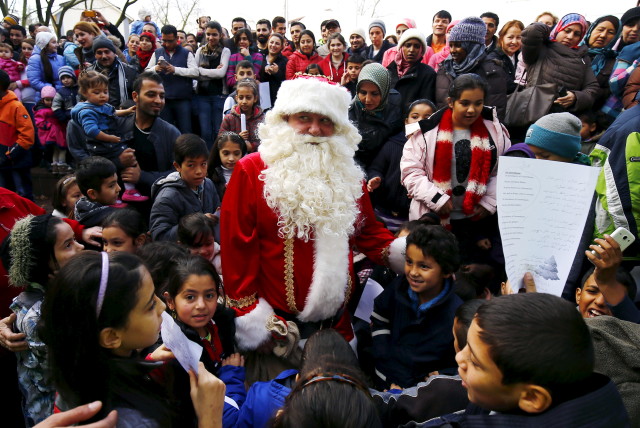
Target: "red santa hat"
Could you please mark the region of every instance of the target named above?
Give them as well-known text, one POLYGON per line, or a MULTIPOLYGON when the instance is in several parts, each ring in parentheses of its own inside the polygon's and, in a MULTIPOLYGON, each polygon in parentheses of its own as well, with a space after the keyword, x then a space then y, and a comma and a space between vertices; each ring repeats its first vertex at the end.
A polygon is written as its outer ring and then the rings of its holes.
POLYGON ((327 116, 333 121, 337 128, 354 126, 348 120, 348 111, 351 100, 350 92, 343 87, 332 82, 324 77, 303 75, 295 79, 284 81, 279 89, 277 99, 273 108, 268 114, 284 118, 293 114, 303 112, 315 113, 327 116))

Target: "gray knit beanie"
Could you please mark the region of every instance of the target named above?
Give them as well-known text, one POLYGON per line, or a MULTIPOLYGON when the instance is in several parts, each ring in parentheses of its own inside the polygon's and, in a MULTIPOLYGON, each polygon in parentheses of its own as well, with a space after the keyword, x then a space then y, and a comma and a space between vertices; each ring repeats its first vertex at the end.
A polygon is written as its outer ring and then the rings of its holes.
POLYGON ((526 144, 532 145, 565 158, 574 159, 581 149, 581 141, 580 132, 582 125, 580 119, 568 112, 554 113, 544 116, 530 126, 526 134, 525 141, 526 144))
POLYGON ((369 24, 369 30, 370 32, 373 27, 378 27, 382 29, 383 35, 386 34, 386 27, 383 21, 378 19, 374 20, 369 24))
POLYGON ((111 40, 106 37, 101 35, 101 36, 96 37, 93 42, 92 48, 94 53, 99 49, 102 48, 106 48, 112 51, 112 52, 117 53, 115 46, 111 40))
POLYGON ((449 35, 449 41, 458 42, 468 41, 483 44, 485 44, 486 26, 482 19, 477 17, 469 17, 462 20, 453 27, 449 35))
POLYGON ((390 77, 386 68, 379 63, 374 62, 363 67, 359 75, 356 90, 358 91, 362 82, 370 82, 376 85, 379 89, 382 96, 380 104, 376 111, 381 110, 385 107, 390 89, 390 77))

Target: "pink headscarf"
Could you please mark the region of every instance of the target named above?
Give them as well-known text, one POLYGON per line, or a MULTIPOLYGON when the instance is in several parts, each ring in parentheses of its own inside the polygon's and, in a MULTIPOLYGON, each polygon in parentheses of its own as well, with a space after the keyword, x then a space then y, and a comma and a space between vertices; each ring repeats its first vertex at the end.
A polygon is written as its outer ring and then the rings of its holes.
MULTIPOLYGON (((567 27, 574 24, 579 24, 582 29, 582 39, 586 34, 588 27, 586 20, 581 14, 575 13, 571 13, 562 17, 557 24, 553 29, 550 34, 550 40, 556 41, 557 34, 564 30, 567 27)), ((577 47, 580 41, 579 40, 573 48, 577 47)))
POLYGON ((405 18, 401 20, 401 22, 396 25, 396 30, 400 25, 404 25, 407 26, 408 29, 412 28, 416 28, 416 24, 414 20, 410 18, 405 18))

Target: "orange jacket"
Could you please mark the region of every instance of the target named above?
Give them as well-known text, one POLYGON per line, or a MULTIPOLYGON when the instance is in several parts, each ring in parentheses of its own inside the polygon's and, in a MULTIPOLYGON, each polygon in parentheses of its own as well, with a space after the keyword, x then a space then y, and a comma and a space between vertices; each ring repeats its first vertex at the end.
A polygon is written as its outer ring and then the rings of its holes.
POLYGON ((27 151, 34 143, 35 134, 33 124, 30 116, 23 104, 19 100, 13 91, 7 91, 5 95, 0 98, 0 144, 11 148, 16 143, 27 151))

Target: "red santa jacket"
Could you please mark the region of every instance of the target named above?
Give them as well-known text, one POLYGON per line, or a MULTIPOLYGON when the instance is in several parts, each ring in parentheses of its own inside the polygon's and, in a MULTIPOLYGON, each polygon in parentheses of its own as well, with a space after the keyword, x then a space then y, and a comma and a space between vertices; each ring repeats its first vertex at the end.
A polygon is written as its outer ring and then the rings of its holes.
MULTIPOLYGON (((294 315, 298 320, 316 322, 335 316, 351 295, 351 284, 355 283, 352 248, 356 247, 374 262, 381 264, 386 263, 390 245, 394 240, 394 236, 376 220, 368 195, 363 185, 363 196, 358 201, 360 212, 356 233, 350 239, 315 236, 307 242, 299 239, 286 240, 278 236, 277 215, 267 204, 263 196, 264 182, 257 177, 266 167, 259 154, 255 153, 245 157, 236 165, 226 191, 221 214, 221 250, 225 289, 231 306, 236 312, 236 338, 243 349, 254 349, 269 338, 265 325, 276 309, 294 315)), ((348 318, 345 314, 335 328, 349 340, 353 337, 348 318)), ((402 259, 394 244, 392 251, 395 260, 402 259)))

